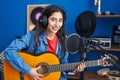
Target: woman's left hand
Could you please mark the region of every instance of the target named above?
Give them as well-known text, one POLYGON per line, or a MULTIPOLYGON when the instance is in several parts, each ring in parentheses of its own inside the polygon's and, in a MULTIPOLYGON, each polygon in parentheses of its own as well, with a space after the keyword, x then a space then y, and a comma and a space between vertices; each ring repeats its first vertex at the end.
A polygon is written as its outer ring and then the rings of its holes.
POLYGON ((85 67, 85 63, 81 62, 77 67, 77 68, 74 69, 74 72, 80 72, 84 71, 85 67))

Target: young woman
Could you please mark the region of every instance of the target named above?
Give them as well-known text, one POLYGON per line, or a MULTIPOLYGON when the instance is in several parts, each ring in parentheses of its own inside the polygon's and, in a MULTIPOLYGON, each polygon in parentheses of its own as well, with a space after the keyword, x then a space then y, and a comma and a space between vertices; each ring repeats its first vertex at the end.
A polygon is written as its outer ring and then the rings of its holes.
MULTIPOLYGON (((55 5, 51 5, 49 6, 43 10, 42 17, 41 15, 38 21, 38 25, 37 23, 35 29, 31 31, 25 35, 18 39, 16 39, 6 48, 4 52, 5 56, 5 57, 9 62, 12 66, 22 73, 30 75, 31 79, 34 80, 42 80, 42 78, 40 78, 44 75, 37 73, 37 70, 41 67, 32 67, 25 63, 23 59, 17 53, 24 49, 28 50, 26 51, 28 52, 35 55, 38 55, 45 52, 49 52, 53 53, 57 56, 60 61, 61 64, 68 63, 67 59, 68 57, 68 53, 65 48, 65 40, 66 36, 64 28, 66 17, 66 15, 63 9, 55 5)), ((65 71, 61 72, 61 76, 60 80, 67 80, 67 77, 65 71)), ((83 71, 85 66, 82 64, 81 64, 74 70, 77 71, 83 71)))

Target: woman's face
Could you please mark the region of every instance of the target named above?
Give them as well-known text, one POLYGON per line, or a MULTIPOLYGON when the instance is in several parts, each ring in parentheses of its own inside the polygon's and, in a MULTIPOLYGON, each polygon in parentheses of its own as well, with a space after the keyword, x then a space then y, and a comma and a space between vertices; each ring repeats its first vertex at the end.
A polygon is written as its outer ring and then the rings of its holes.
POLYGON ((48 18, 48 22, 47 31, 49 33, 54 33, 54 34, 58 32, 58 30, 62 27, 63 23, 63 17, 61 12, 55 12, 48 18))

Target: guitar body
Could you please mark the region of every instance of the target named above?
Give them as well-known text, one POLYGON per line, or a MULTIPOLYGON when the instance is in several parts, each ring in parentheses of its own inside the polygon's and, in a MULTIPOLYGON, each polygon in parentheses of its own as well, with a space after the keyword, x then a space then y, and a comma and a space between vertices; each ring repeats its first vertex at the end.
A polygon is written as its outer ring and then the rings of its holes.
MULTIPOLYGON (((54 54, 50 53, 48 53, 42 54, 38 56, 34 56, 24 52, 19 52, 18 54, 22 57, 27 64, 32 67, 35 67, 40 63, 44 62, 48 64, 48 65, 59 64, 60 64, 59 60, 54 54)), ((3 66, 4 76, 4 80, 20 80, 20 76, 19 71, 18 71, 9 64, 8 61, 5 60, 3 66)), ((41 79, 43 80, 59 80, 61 75, 61 72, 59 71, 55 72, 50 73, 46 76, 41 79)), ((28 75, 25 74, 24 76, 24 80, 31 80, 28 75)))

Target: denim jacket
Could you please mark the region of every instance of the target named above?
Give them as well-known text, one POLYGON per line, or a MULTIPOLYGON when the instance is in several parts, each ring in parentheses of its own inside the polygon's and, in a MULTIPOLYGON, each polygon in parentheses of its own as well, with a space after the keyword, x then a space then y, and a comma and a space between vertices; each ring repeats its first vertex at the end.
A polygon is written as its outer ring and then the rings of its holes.
MULTIPOLYGON (((25 35, 20 38, 16 39, 13 41, 12 42, 4 51, 5 58, 9 61, 11 65, 19 71, 25 73, 23 74, 28 74, 30 72, 31 68, 30 66, 26 64, 22 58, 16 53, 19 52, 23 49, 26 49, 29 53, 33 53, 34 51, 34 44, 33 39, 34 31, 30 31, 32 32, 29 32, 25 35)), ((41 34, 39 38, 41 42, 40 41, 40 46, 39 46, 34 54, 38 55, 42 53, 47 51, 48 47, 48 44, 46 40, 46 33, 42 33, 44 34, 41 34)), ((68 52, 66 52, 66 54, 62 52, 61 50, 61 46, 59 40, 57 46, 56 50, 56 54, 59 59, 61 64, 68 63, 67 59, 68 57, 68 52), (65 56, 63 55, 65 54, 65 56)), ((65 72, 61 72, 62 73, 61 75, 61 79, 59 80, 67 80, 66 74, 65 72)))

